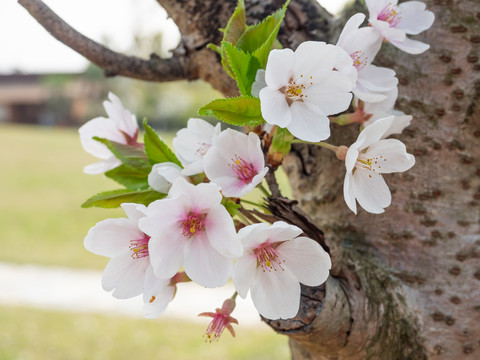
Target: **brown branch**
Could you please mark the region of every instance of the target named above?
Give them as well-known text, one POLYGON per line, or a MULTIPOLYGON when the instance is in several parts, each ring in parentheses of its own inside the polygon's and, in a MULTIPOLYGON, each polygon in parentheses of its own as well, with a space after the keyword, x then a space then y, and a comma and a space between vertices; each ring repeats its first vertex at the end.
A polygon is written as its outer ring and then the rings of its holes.
POLYGON ((24 7, 51 35, 61 42, 85 57, 92 62, 104 70, 106 76, 112 76, 119 75, 143 80, 163 82, 184 79, 188 77, 185 63, 182 58, 161 59, 158 55, 154 54, 147 60, 133 56, 129 56, 115 52, 100 44, 86 37, 74 29, 57 15, 46 5, 40 0, 18 0, 18 3, 24 7))

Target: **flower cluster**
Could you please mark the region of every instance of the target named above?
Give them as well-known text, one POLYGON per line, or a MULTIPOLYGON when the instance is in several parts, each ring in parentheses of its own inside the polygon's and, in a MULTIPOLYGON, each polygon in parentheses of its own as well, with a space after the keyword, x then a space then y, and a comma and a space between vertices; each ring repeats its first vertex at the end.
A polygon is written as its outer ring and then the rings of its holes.
MULTIPOLYGON (((300 304, 300 285, 319 286, 327 280, 332 266, 328 249, 306 235, 304 230, 270 214, 266 204, 243 198, 257 188, 268 198, 273 197, 263 184, 265 176, 269 176, 269 187, 276 181, 273 174, 294 143, 307 142, 332 150, 345 165, 344 198, 349 209, 357 214, 357 203, 369 213, 381 213, 391 204, 392 196, 381 174, 407 171, 416 161, 400 140, 388 138, 394 134, 400 134, 413 118, 393 109, 398 93, 395 70, 372 65, 384 39, 405 52, 420 53, 427 49, 429 45, 407 38, 405 34, 417 34, 431 26, 434 15, 419 1, 405 2, 399 5, 395 1, 367 0, 370 26, 360 27, 367 16, 358 13, 349 19, 335 45, 312 41, 301 43, 296 50, 274 49, 266 53, 254 47, 257 43, 273 45, 276 33, 265 33, 265 42, 247 41, 250 27, 236 40, 239 30, 230 30, 232 20, 224 31, 231 43, 224 41, 219 51, 225 70, 237 81, 241 97, 216 100, 200 109, 199 114, 212 115, 233 125, 242 125, 245 132, 228 128, 222 131, 220 123, 214 126, 202 119, 190 118, 187 127, 178 131, 171 150, 145 121, 144 143, 137 142, 138 130, 135 116, 126 110, 115 95, 109 94, 110 102, 103 103, 109 117, 92 119, 80 128, 80 139, 86 151, 102 160, 86 167, 84 172, 92 174, 103 173, 126 188, 98 194, 88 200, 83 206, 122 207, 127 218, 102 220, 90 230, 84 240, 88 251, 111 258, 102 277, 102 287, 122 299, 143 294, 145 317, 155 317, 162 313, 175 296, 178 282, 192 281, 206 288, 223 287, 231 278, 237 292, 215 311, 199 314, 213 318, 205 334, 210 341, 217 340, 226 327, 234 336, 232 325, 238 321, 232 317, 236 296, 246 297, 249 293, 260 315, 269 319, 287 319, 297 316, 300 304), (359 123, 361 130, 354 144, 337 146, 321 142, 329 138, 331 121, 340 125, 359 123), (249 66, 240 66, 241 61, 250 61, 249 66)), ((270 21, 282 21, 288 3, 270 21)), ((233 17, 244 11, 241 0, 233 17)), ((259 37, 263 30, 258 28, 254 34, 259 37)))

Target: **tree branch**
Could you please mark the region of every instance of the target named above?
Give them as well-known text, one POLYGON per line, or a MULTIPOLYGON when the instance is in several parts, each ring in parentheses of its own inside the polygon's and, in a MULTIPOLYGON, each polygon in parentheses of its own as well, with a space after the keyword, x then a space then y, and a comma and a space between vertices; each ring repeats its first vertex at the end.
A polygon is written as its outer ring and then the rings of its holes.
POLYGON ((186 70, 186 61, 178 57, 167 59, 161 59, 158 55, 154 54, 147 60, 133 56, 129 56, 115 52, 83 35, 74 29, 57 15, 46 5, 40 0, 18 0, 18 3, 24 7, 51 35, 61 42, 85 57, 92 62, 104 70, 106 76, 112 76, 119 75, 149 81, 155 81, 160 82, 180 80, 188 78, 188 73, 186 70))

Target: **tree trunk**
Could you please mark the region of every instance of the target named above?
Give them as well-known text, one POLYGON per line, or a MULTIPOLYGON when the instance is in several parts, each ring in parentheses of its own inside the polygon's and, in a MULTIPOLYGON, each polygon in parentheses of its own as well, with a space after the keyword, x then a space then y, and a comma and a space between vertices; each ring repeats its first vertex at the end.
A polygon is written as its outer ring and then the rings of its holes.
MULTIPOLYGON (((400 82, 397 108, 414 117, 412 125, 399 137, 416 157, 416 165, 405 173, 384 176, 392 191, 392 205, 380 216, 361 211, 355 216, 346 205, 343 198, 344 164, 336 159, 331 152, 316 147, 296 144, 284 164, 299 205, 285 199, 270 200, 272 214, 298 225, 310 236, 328 246, 333 261, 332 275, 324 285, 315 288, 303 287, 301 309, 296 318, 285 321, 267 321, 276 331, 289 335, 293 359, 446 359, 480 358, 480 108, 480 2, 476 0, 426 0, 427 8, 435 13, 436 19, 431 29, 414 38, 431 44, 430 50, 420 55, 408 55, 386 43, 374 63, 395 69, 400 82)), ((205 80, 228 96, 236 94, 235 85, 221 69, 218 55, 204 47, 210 42, 218 45, 222 37, 217 28, 225 26, 235 6, 236 1, 196 0, 157 0, 177 23, 182 34, 182 42, 176 53, 175 76, 205 80)), ((284 46, 294 49, 304 40, 320 40, 334 43, 347 18, 356 11, 350 7, 340 19, 333 19, 313 0, 292 0, 279 36, 284 46)), ((153 56, 150 62, 127 58, 125 66, 115 73, 154 81, 173 65, 153 56), (139 74, 129 65, 132 61, 142 63, 147 70, 139 74)), ((247 22, 261 19, 283 4, 283 0, 246 0, 247 22)), ((358 128, 332 126, 332 135, 328 143, 350 146, 355 140, 358 128)), ((18 0, 25 8, 39 0, 18 0)), ((357 0, 355 8, 365 11, 357 0)), ((38 19, 46 13, 32 13, 38 19)))
MULTIPOLYGON (((413 116, 412 125, 399 137, 416 157, 416 166, 406 173, 384 176, 392 191, 392 204, 382 215, 373 215, 362 211, 356 216, 345 206, 342 187, 345 168, 331 153, 315 147, 296 145, 285 166, 300 206, 323 231, 333 259, 332 279, 326 284, 326 298, 315 320, 288 333, 294 359, 447 359, 480 358, 480 172, 480 109, 479 105, 480 77, 480 4, 477 0, 463 1, 433 0, 425 3, 437 15, 433 27, 417 38, 430 44, 430 50, 421 55, 408 55, 390 46, 384 46, 376 63, 396 70, 400 82, 397 108, 413 116)), ((335 127, 329 143, 349 145, 354 141, 353 133, 335 127)), ((292 328, 291 324, 278 324, 277 328, 292 328)))

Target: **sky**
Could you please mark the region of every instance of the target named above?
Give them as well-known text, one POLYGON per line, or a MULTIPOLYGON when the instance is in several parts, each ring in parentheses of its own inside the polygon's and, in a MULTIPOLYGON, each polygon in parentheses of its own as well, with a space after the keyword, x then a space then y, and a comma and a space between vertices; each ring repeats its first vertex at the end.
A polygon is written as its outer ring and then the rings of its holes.
MULTIPOLYGON (((108 46, 116 51, 127 53, 132 48, 134 41, 133 34, 147 35, 160 32, 166 34, 160 52, 165 53, 170 49, 175 47, 179 39, 178 30, 173 22, 155 0, 43 0, 47 5, 69 24, 88 37, 101 43, 108 42, 108 46)), ((19 5, 16 0, 0 0, 0 73, 6 74, 18 71, 28 73, 61 72, 81 72, 87 67, 87 60, 56 40, 33 19, 24 8, 19 5)), ((346 0, 318 0, 322 5, 333 14, 339 11, 346 0)))

